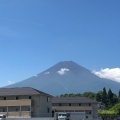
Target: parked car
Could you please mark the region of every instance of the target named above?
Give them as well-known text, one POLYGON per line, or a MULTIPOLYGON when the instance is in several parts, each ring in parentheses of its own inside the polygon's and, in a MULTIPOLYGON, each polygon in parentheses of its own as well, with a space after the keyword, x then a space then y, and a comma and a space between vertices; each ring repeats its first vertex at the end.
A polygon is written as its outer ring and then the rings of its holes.
POLYGON ((6 120, 6 115, 2 114, 0 114, 0 120, 6 120))
POLYGON ((120 120, 120 115, 118 118, 117 116, 117 120, 120 120))

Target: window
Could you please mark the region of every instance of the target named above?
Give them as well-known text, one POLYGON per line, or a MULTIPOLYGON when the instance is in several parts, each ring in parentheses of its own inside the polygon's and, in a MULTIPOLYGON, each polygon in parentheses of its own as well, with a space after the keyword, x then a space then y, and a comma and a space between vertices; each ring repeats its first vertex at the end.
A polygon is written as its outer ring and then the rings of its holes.
POLYGON ((5 109, 6 108, 3 108, 3 112, 6 112, 5 109))
POLYGON ((79 103, 79 106, 81 106, 81 103, 79 103))
POLYGON ((21 106, 21 111, 30 111, 30 106, 21 106))
POLYGON ((49 97, 47 97, 47 103, 49 101, 49 97))
POLYGON ((6 115, 3 115, 3 118, 6 118, 6 115))
POLYGON ((33 97, 29 96, 29 100, 30 99, 33 97))
POLYGON ((6 107, 2 106, 4 107, 1 106, 0 108, 0 112, 7 112, 7 107, 5 106, 6 107))
POLYGON ((71 106, 71 103, 69 103, 69 106, 71 106))
POLYGON ((6 97, 4 97, 4 100, 6 100, 6 97))
POLYGON ((10 112, 20 111, 20 106, 8 106, 9 113, 10 112))
POLYGON ((48 114, 50 112, 50 108, 48 106, 47 110, 48 114))
POLYGON ((61 106, 61 103, 58 105, 61 106))
POLYGON ((91 114, 91 111, 89 111, 89 114, 91 114))
POLYGON ((16 97, 16 100, 18 100, 18 97, 16 97))
POLYGON ((91 106, 91 103, 89 103, 89 106, 91 106))
POLYGON ((18 108, 16 108, 16 111, 18 111, 18 108))

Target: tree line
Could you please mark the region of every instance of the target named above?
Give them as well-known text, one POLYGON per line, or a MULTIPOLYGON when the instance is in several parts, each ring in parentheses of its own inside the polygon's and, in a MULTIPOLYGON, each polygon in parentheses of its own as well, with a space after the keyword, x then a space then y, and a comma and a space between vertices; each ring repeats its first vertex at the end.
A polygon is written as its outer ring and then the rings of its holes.
POLYGON ((60 97, 87 97, 94 100, 99 101, 97 102, 101 103, 105 105, 105 108, 106 110, 113 109, 111 108, 117 104, 120 104, 120 90, 118 91, 118 95, 116 95, 116 94, 111 91, 113 90, 109 89, 107 92, 105 86, 102 90, 97 92, 98 93, 89 92, 85 92, 82 94, 78 93, 76 94, 72 93, 68 94, 67 93, 65 94, 61 94, 60 97))
POLYGON ((115 93, 114 94, 110 88, 107 92, 105 86, 104 88, 96 93, 90 92, 85 92, 82 94, 78 93, 76 94, 72 93, 68 94, 67 93, 65 94, 61 94, 60 97, 87 97, 94 100, 98 101, 98 103, 103 104, 105 106, 104 109, 99 108, 98 112, 99 116, 100 116, 107 119, 107 117, 115 117, 116 115, 120 115, 120 91, 119 89, 117 96, 115 93))

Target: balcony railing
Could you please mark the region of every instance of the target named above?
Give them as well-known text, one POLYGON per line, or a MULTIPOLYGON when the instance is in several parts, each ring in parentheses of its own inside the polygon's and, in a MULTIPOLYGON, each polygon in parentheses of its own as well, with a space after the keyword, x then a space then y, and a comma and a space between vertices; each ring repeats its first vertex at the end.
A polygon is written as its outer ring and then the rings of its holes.
POLYGON ((0 100, 0 106, 31 106, 31 100, 29 99, 23 99, 19 100, 0 100))
POLYGON ((31 117, 31 112, 29 111, 20 111, 22 112, 19 111, 17 112, 0 112, 0 114, 4 114, 8 117, 10 118, 10 117, 14 118, 12 117, 31 117))

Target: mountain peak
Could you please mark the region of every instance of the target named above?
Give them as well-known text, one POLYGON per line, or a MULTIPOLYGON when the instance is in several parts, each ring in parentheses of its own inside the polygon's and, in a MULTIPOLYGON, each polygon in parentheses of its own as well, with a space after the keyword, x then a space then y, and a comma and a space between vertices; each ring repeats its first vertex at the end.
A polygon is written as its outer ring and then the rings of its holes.
POLYGON ((117 93, 119 91, 120 83, 115 82, 110 80, 100 78, 92 73, 90 71, 76 63, 72 61, 63 61, 56 64, 50 68, 40 73, 35 76, 22 81, 9 86, 7 87, 32 87, 41 91, 48 93, 52 95, 58 95, 66 93, 81 93, 90 91, 92 92, 96 92, 103 89, 103 87, 106 87, 107 91, 109 88, 113 90, 113 92, 117 93))
POLYGON ((64 68, 73 68, 71 69, 75 68, 79 68, 82 67, 83 69, 83 67, 76 63, 72 61, 61 61, 63 62, 59 62, 52 67, 50 68, 59 68, 57 69, 64 68))
POLYGON ((62 69, 67 69, 72 72, 76 74, 76 73, 80 72, 84 73, 82 72, 90 72, 90 71, 76 63, 72 61, 62 61, 60 62, 59 62, 50 68, 46 70, 47 73, 47 71, 51 72, 49 71, 54 72, 61 70, 62 69))

